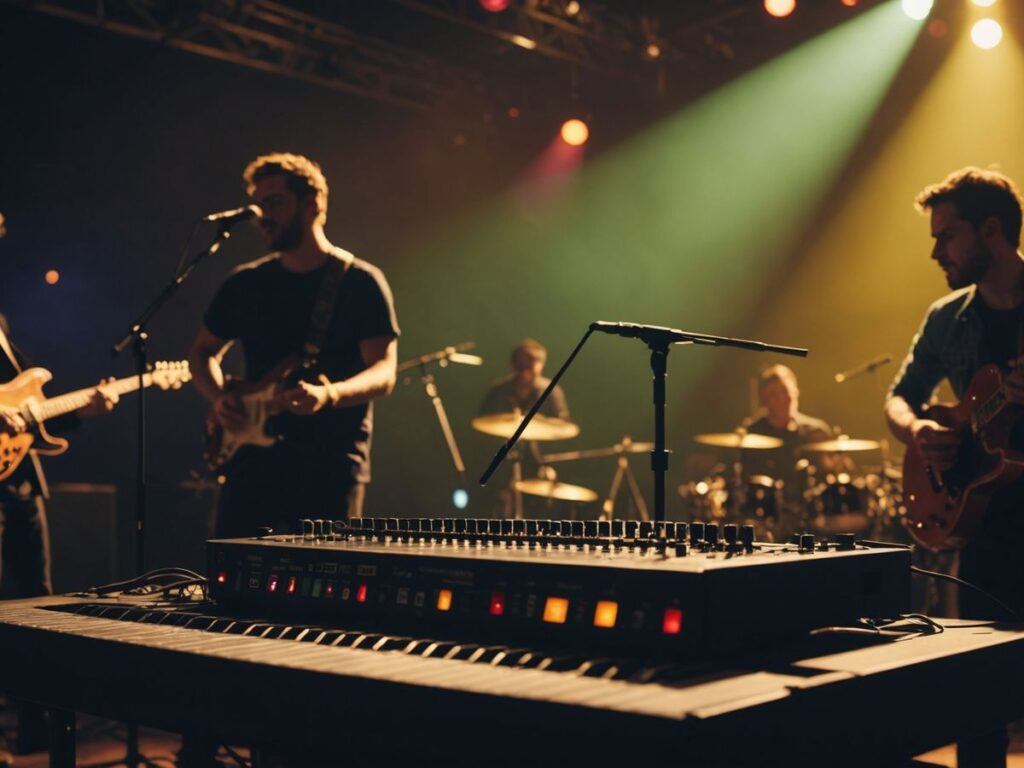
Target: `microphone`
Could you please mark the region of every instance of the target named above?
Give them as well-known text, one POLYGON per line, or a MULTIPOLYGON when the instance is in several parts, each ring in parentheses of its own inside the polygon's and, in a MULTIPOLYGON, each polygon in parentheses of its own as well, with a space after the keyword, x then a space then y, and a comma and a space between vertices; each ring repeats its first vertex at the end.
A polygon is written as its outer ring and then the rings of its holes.
POLYGON ((674 328, 626 322, 594 321, 589 326, 589 332, 599 332, 631 338, 636 338, 650 345, 663 345, 681 343, 691 343, 700 345, 733 347, 762 352, 770 352, 805 357, 808 353, 808 349, 771 344, 752 340, 731 338, 706 334, 694 333, 674 328))
POLYGON ((224 227, 230 227, 240 222, 261 217, 261 211, 256 205, 249 205, 244 207, 218 212, 202 217, 202 221, 209 222, 218 222, 224 227))
POLYGON ((834 379, 836 383, 842 383, 848 380, 865 373, 869 373, 891 362, 893 358, 892 354, 887 353, 848 370, 835 374, 834 379))
POLYGON ((466 354, 453 351, 447 355, 447 360, 452 363, 462 364, 475 366, 479 366, 483 364, 483 359, 479 356, 466 354))

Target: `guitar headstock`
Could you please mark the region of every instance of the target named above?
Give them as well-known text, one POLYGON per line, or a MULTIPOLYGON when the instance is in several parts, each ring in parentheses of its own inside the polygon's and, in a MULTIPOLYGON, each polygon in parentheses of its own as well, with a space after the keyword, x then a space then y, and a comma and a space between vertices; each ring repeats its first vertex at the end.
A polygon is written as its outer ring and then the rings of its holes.
POLYGON ((179 388, 192 379, 188 361, 182 360, 180 361, 161 361, 156 363, 153 369, 149 374, 153 385, 163 390, 179 388))

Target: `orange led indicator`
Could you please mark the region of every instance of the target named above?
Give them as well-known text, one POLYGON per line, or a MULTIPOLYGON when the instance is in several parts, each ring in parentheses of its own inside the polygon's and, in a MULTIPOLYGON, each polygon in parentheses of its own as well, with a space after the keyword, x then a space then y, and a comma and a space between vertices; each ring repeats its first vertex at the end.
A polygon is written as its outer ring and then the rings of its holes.
POLYGON ((450 611, 453 596, 451 590, 443 589, 438 591, 438 596, 436 606, 438 611, 450 611))
POLYGON ((365 603, 367 598, 367 585, 364 583, 359 585, 357 589, 356 598, 357 602, 361 603, 365 603))
POLYGON ((614 601, 599 601, 596 606, 593 623, 597 627, 610 628, 614 627, 617 619, 618 604, 614 601))
POLYGON ((548 623, 565 624, 567 617, 569 602, 567 599, 558 597, 547 597, 543 612, 543 621, 548 623))
POLYGON ((288 583, 287 590, 288 594, 292 594, 296 591, 297 583, 297 578, 293 576, 289 578, 288 583))
POLYGON ((679 634, 681 630, 682 620, 683 615, 681 610, 674 608, 669 608, 665 610, 663 620, 662 631, 666 634, 679 634))

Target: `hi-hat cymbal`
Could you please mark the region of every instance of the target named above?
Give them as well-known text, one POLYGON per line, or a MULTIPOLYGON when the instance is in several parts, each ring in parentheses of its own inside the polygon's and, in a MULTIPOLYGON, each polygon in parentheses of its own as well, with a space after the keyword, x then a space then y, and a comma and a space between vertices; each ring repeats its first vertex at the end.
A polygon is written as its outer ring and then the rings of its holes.
POLYGON ((583 487, 541 478, 535 478, 516 482, 514 486, 517 491, 531 495, 574 502, 592 502, 597 500, 598 494, 593 490, 583 487))
POLYGON ((879 448, 881 444, 877 441, 865 439, 854 439, 846 437, 842 437, 837 439, 806 444, 800 447, 802 451, 822 452, 851 452, 875 450, 879 448))
MULTIPOLYGON (((545 441, 575 438, 580 432, 579 426, 569 421, 539 414, 534 417, 521 436, 523 440, 545 441)), ((471 423, 474 429, 485 434, 507 439, 514 434, 522 419, 523 415, 513 412, 481 415, 473 419, 471 423)))
POLYGON ((699 434, 694 437, 694 441, 700 444, 714 447, 748 449, 774 449, 783 445, 783 441, 775 437, 754 433, 745 433, 730 432, 726 433, 715 433, 699 434))

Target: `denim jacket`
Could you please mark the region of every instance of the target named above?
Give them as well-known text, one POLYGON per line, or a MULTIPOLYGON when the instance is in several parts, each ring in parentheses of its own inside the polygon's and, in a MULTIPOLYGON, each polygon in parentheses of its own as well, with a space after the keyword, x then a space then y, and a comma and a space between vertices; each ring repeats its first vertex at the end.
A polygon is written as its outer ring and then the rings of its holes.
POLYGON ((957 398, 962 398, 974 375, 986 357, 983 348, 984 335, 982 321, 975 305, 976 289, 974 285, 948 294, 931 305, 889 390, 889 396, 901 396, 919 416, 941 380, 947 377, 957 398))

